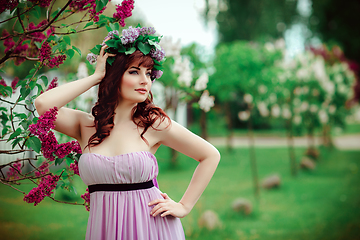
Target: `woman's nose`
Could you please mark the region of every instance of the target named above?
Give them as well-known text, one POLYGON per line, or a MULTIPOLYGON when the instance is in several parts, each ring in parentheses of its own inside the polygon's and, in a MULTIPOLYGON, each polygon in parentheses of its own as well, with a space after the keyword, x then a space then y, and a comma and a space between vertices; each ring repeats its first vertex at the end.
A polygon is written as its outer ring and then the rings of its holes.
POLYGON ((145 74, 141 74, 141 84, 145 84, 144 85, 148 84, 149 80, 149 76, 148 78, 147 73, 143 73, 145 74))

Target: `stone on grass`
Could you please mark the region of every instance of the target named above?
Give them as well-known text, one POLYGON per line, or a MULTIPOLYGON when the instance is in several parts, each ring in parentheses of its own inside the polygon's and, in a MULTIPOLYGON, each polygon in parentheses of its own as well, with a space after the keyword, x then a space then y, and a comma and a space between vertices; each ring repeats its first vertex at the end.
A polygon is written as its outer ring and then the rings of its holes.
POLYGON ((308 157, 305 156, 301 159, 300 166, 302 169, 314 170, 316 167, 316 165, 314 161, 308 157))
POLYGON ((214 211, 210 210, 206 210, 200 217, 198 221, 199 226, 207 228, 208 230, 212 230, 216 228, 220 228, 222 224, 221 223, 218 216, 214 211))
POLYGON ((262 183, 262 187, 266 189, 276 188, 280 187, 281 183, 281 180, 279 175, 277 174, 273 174, 275 175, 272 175, 264 179, 262 183))
POLYGON ((252 203, 248 200, 244 198, 236 198, 232 203, 232 209, 236 212, 242 212, 246 215, 249 215, 252 211, 252 203))

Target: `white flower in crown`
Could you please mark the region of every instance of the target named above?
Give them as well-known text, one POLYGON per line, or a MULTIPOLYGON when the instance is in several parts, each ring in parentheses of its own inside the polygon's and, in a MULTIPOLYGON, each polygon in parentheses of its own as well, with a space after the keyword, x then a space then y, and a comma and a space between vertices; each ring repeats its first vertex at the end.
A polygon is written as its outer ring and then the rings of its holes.
POLYGON ((215 100, 214 96, 209 96, 209 93, 206 89, 202 94, 198 103, 199 103, 201 109, 207 112, 211 109, 210 108, 214 106, 214 100, 215 100))
POLYGON ((207 84, 209 80, 208 74, 205 71, 197 80, 195 84, 194 89, 197 91, 201 91, 206 89, 207 88, 207 84))

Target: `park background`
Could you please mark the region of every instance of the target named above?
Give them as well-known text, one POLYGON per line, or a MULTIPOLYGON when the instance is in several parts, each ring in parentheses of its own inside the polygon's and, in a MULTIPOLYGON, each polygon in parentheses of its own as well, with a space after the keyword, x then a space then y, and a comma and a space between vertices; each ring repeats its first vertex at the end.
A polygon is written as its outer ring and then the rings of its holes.
MULTIPOLYGON (((187 239, 360 239, 359 153, 360 147, 359 76, 359 32, 355 30, 360 5, 356 0, 345 2, 336 0, 318 1, 302 0, 256 1, 192 1, 181 2, 173 1, 135 1, 133 15, 126 19, 127 26, 153 26, 164 36, 162 45, 167 53, 164 75, 152 86, 156 103, 166 110, 171 117, 211 142, 218 148, 222 156, 218 169, 208 187, 190 214, 182 220, 187 239), (160 21, 170 24, 160 26, 160 21)), ((0 239, 84 239, 88 213, 84 207, 59 203, 47 198, 37 206, 23 201, 24 195, 5 185, 11 185, 27 193, 36 185, 27 179, 16 186, 19 181, 9 165, 16 159, 36 156, 37 152, 10 154, 11 144, 7 143, 7 138, 13 141, 27 135, 22 113, 29 114, 24 108, 16 108, 18 119, 13 130, 8 109, 25 91, 15 87, 12 94, 1 89, 1 169, 4 174, 0 188, 0 239), (24 129, 20 131, 15 130, 21 125, 24 129)), ((97 30, 68 35, 74 50, 67 52, 67 60, 58 68, 44 68, 39 71, 37 83, 46 86, 54 77, 61 84, 91 73, 95 69, 85 59, 89 49, 102 41, 108 30, 103 27, 97 30), (49 80, 45 85, 42 76, 49 80)), ((197 162, 162 146, 156 154, 160 171, 158 179, 161 190, 176 200, 182 198, 197 162)), ((29 59, 18 66, 19 56, 1 64, 2 86, 10 86, 15 77, 25 82, 35 63, 29 59)), ((77 175, 71 175, 69 170, 69 176, 63 185, 59 183, 53 198, 62 201, 83 203, 81 196, 86 188, 77 175)), ((96 88, 71 103, 69 107, 90 111, 95 100, 96 88)), ((45 9, 39 7, 34 21, 36 25, 47 16, 45 9)), ((110 1, 104 14, 112 15, 118 2, 110 1)), ((66 161, 51 168, 56 175, 70 163, 66 161)), ((4 28, 11 33, 14 22, 1 23, 2 38, 4 28)), ((64 21, 64 25, 78 21, 81 16, 75 14, 64 21)), ((37 91, 32 91, 24 101, 30 107, 37 91)), ((1 60, 7 50, 6 40, 2 39, 1 60)), ((57 133, 58 142, 67 142, 72 140, 57 133)), ((32 167, 24 163, 20 166, 24 175, 32 167)), ((38 167, 45 159, 40 157, 33 163, 38 167)), ((56 1, 54 9, 61 7, 65 1, 56 1)), ((9 11, 0 15, 2 21, 9 17, 9 11)), ((37 148, 30 144, 28 148, 37 148)))

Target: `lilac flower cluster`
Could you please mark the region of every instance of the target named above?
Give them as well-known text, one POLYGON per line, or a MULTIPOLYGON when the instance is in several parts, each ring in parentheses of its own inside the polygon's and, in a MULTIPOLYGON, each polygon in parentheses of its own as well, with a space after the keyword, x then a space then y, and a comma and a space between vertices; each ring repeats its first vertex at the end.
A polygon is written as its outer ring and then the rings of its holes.
POLYGON ((92 18, 94 22, 98 22, 99 20, 99 15, 103 13, 106 8, 106 6, 101 10, 98 12, 96 12, 96 0, 79 0, 75 1, 72 1, 69 6, 70 9, 75 12, 76 11, 83 11, 88 10, 90 17, 91 20, 92 18))
POLYGON ((154 27, 143 27, 139 29, 141 35, 152 35, 156 33, 156 31, 154 27))
POLYGON ((114 34, 115 35, 119 36, 119 31, 117 30, 113 30, 115 31, 110 31, 107 36, 106 36, 104 40, 107 38, 113 39, 114 38, 114 34))
POLYGON ((51 47, 47 41, 45 41, 42 45, 40 49, 40 54, 39 56, 41 61, 45 63, 44 64, 50 68, 57 67, 59 67, 60 64, 63 64, 66 59, 66 55, 60 55, 52 57, 51 56, 52 52, 51 47))
POLYGON ((152 72, 151 79, 153 79, 153 81, 156 79, 162 78, 161 77, 163 73, 163 71, 159 70, 154 70, 152 72))
POLYGON ((165 56, 165 52, 162 48, 161 46, 161 49, 155 48, 157 49, 152 48, 154 49, 151 49, 150 54, 151 57, 156 59, 156 60, 160 62, 165 56))
POLYGON ((7 173, 7 180, 14 179, 14 180, 19 179, 19 175, 17 174, 21 173, 21 166, 22 166, 21 162, 16 162, 12 164, 11 164, 8 172, 7 173))
POLYGON ((47 89, 46 91, 47 91, 58 86, 58 78, 56 77, 54 77, 47 89))
POLYGON ((49 165, 47 161, 45 161, 38 167, 39 171, 35 171, 35 175, 36 177, 40 177, 40 176, 44 175, 49 172, 49 165))
POLYGON ((69 154, 73 152, 76 153, 81 153, 81 147, 77 141, 73 141, 65 143, 58 144, 57 140, 54 134, 51 130, 55 128, 54 121, 56 120, 57 110, 57 106, 45 112, 40 118, 36 124, 31 124, 29 127, 30 132, 39 138, 41 142, 41 149, 44 157, 51 161, 55 161, 55 156, 62 158, 69 154))
POLYGON ((71 163, 69 167, 70 167, 70 169, 75 173, 73 174, 79 175, 79 173, 78 162, 76 161, 73 162, 75 163, 71 163))
POLYGON ((82 195, 81 196, 82 200, 83 198, 85 202, 84 203, 85 207, 87 211, 90 211, 90 194, 88 188, 87 188, 85 193, 82 195))
POLYGON ((98 55, 96 55, 93 53, 89 53, 86 58, 90 63, 91 64, 92 64, 96 63, 98 55))
POLYGON ((113 15, 113 18, 118 19, 121 26, 123 27, 126 25, 124 20, 129 17, 132 16, 132 11, 134 8, 134 0, 124 0, 121 5, 116 5, 116 11, 113 15))
POLYGON ((6 10, 9 9, 9 10, 13 9, 17 6, 19 2, 16 0, 0 0, 0 14, 6 10))
POLYGON ((121 41, 123 45, 126 45, 135 42, 138 37, 139 37, 140 33, 140 28, 134 28, 131 26, 127 29, 123 29, 122 34, 121 41))
POLYGON ((39 185, 31 190, 28 194, 24 196, 24 201, 28 203, 34 203, 34 207, 35 206, 43 200, 46 196, 50 196, 55 188, 58 180, 59 180, 59 176, 50 174, 42 178, 41 179, 39 185))

